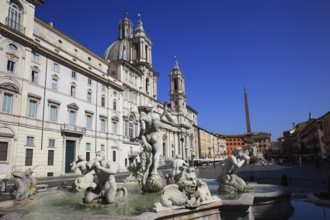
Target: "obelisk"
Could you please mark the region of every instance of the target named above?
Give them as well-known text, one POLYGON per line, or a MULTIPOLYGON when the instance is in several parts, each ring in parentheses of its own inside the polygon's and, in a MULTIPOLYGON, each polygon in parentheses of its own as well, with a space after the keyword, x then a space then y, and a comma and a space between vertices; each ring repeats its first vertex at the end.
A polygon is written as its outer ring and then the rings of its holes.
POLYGON ((246 89, 244 86, 244 96, 245 106, 246 122, 247 132, 245 142, 248 144, 254 143, 253 142, 252 134, 251 130, 250 117, 249 112, 248 101, 246 89))
POLYGON ((246 88, 244 88, 244 94, 245 108, 246 118, 247 134, 250 134, 251 133, 251 129, 250 118, 249 113, 248 100, 247 95, 246 88))

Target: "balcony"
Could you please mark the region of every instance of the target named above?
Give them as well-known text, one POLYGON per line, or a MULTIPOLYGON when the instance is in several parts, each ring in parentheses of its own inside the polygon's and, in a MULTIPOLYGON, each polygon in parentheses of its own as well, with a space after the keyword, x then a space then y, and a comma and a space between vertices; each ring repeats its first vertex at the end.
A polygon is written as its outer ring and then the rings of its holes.
POLYGON ((136 158, 139 154, 141 152, 135 151, 132 151, 128 152, 128 158, 132 159, 136 158))
POLYGON ((7 16, 6 21, 6 25, 12 29, 20 33, 25 34, 25 30, 26 28, 21 25, 20 24, 20 23, 14 20, 10 19, 7 16))
POLYGON ((86 132, 86 128, 85 127, 81 127, 67 124, 61 124, 61 133, 66 135, 67 136, 72 136, 79 137, 83 136, 86 132))

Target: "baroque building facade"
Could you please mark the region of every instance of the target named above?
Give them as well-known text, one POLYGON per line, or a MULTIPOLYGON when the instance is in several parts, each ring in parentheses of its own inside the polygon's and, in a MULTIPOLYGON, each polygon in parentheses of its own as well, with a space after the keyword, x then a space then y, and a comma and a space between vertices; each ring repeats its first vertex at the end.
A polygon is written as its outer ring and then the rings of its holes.
POLYGON ((52 24, 47 24, 35 17, 34 13, 37 6, 45 2, 41 0, 9 0, 0 2, 0 152, 0 179, 8 177, 13 170, 25 170, 32 167, 36 177, 59 176, 70 173, 70 163, 76 159, 78 155, 82 155, 88 160, 93 159, 97 150, 103 150, 114 169, 120 172, 126 171, 131 157, 141 151, 140 144, 131 141, 139 133, 139 106, 152 105, 154 111, 160 115, 163 144, 162 162, 173 159, 178 153, 185 159, 198 158, 198 150, 197 111, 186 104, 186 97, 184 77, 175 58, 173 69, 170 72, 170 103, 157 100, 157 82, 159 74, 152 65, 152 43, 144 30, 141 17, 135 29, 126 12, 119 25, 119 38, 107 48, 102 58, 54 28, 52 24))
POLYGON ((300 157, 305 157, 316 158, 316 156, 321 157, 319 158, 324 159, 330 156, 330 111, 318 118, 312 118, 311 113, 309 113, 308 120, 297 124, 293 123, 292 128, 283 132, 283 136, 278 139, 281 144, 281 153, 286 156, 290 159, 296 159, 300 157))

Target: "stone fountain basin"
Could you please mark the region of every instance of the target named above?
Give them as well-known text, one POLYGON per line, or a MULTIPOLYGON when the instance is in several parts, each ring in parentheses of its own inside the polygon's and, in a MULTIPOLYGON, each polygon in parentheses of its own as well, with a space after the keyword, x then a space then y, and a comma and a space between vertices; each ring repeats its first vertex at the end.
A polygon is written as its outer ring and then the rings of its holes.
POLYGON ((215 180, 205 180, 209 186, 210 190, 213 195, 218 195, 222 200, 222 206, 220 206, 221 216, 224 219, 288 219, 293 213, 294 209, 291 203, 291 190, 286 187, 284 187, 277 185, 266 184, 248 183, 247 186, 250 192, 244 193, 231 194, 227 193, 219 193, 218 191, 219 183, 215 180))
POLYGON ((223 205, 220 208, 222 214, 220 215, 226 219, 238 219, 243 216, 247 219, 277 219, 287 219, 293 214, 294 210, 291 203, 291 191, 287 188, 275 185, 265 184, 258 184, 253 183, 247 185, 251 191, 255 190, 255 192, 242 193, 237 195, 239 198, 235 200, 222 200, 223 205))
POLYGON ((255 219, 286 219, 292 215, 294 211, 291 202, 291 190, 285 187, 275 185, 267 184, 263 184, 249 183, 248 188, 252 189, 256 189, 256 192, 250 192, 249 194, 253 197, 253 201, 252 212, 255 219))
POLYGON ((14 205, 13 204, 15 197, 12 195, 8 193, 0 193, 0 209, 10 208, 14 205))

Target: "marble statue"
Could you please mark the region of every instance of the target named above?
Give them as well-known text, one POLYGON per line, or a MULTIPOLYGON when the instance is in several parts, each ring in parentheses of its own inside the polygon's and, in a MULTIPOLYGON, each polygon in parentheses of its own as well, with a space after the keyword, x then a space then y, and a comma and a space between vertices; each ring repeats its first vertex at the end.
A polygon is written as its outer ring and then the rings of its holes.
POLYGON ((94 181, 95 183, 95 187, 90 187, 85 190, 85 196, 83 199, 83 203, 89 204, 90 203, 97 203, 110 204, 119 203, 124 201, 127 194, 127 189, 124 187, 118 187, 115 178, 115 172, 111 171, 110 164, 105 160, 105 156, 103 151, 98 151, 96 154, 96 158, 92 161, 88 162, 86 165, 86 173, 95 172, 95 177, 94 181))
POLYGON ((77 174, 84 174, 85 170, 86 170, 86 166, 87 162, 83 157, 82 155, 78 155, 78 159, 75 161, 74 161, 70 164, 71 168, 71 171, 77 174))
POLYGON ((179 154, 177 156, 176 154, 176 158, 173 161, 172 173, 172 177, 175 183, 177 183, 180 179, 182 171, 181 167, 189 167, 189 165, 183 160, 181 155, 179 154))
POLYGON ((34 199, 36 195, 36 179, 32 176, 34 168, 31 169, 32 168, 27 169, 25 172, 19 171, 13 171, 12 176, 14 183, 13 187, 10 190, 11 194, 14 195, 15 199, 18 201, 22 201, 28 199, 34 199))
POLYGON ((191 167, 181 166, 181 170, 180 177, 177 183, 168 185, 162 190, 161 195, 160 202, 154 204, 154 210, 158 212, 164 210, 182 208, 195 209, 199 207, 200 205, 209 203, 220 200, 217 196, 212 196, 206 183, 198 179, 194 168, 191 167))
POLYGON ((132 162, 131 164, 130 162, 130 164, 127 168, 129 172, 129 176, 124 179, 124 182, 137 182, 138 180, 136 174, 135 176, 136 169, 138 165, 138 161, 137 163, 136 158, 140 155, 133 155, 128 159, 133 161, 132 162))
POLYGON ((156 192, 162 190, 165 186, 165 178, 158 173, 157 169, 159 165, 159 161, 162 150, 162 141, 160 127, 160 118, 158 114, 154 113, 152 105, 139 107, 140 117, 140 132, 138 136, 132 140, 135 141, 139 141, 143 148, 143 150, 140 154, 140 163, 135 166, 132 170, 138 178, 138 180, 142 190, 145 192, 156 192))
POLYGON ((75 191, 80 192, 85 190, 89 187, 95 188, 96 187, 96 183, 94 181, 95 177, 95 173, 93 170, 89 172, 85 172, 87 171, 87 161, 81 156, 83 155, 78 155, 78 160, 71 163, 71 171, 78 174, 77 169, 82 176, 78 177, 74 182, 72 186, 72 190, 75 191))
POLYGON ((239 147, 234 149, 232 155, 226 159, 223 166, 222 165, 222 169, 220 177, 219 188, 218 190, 221 192, 235 193, 236 192, 242 192, 246 191, 246 184, 244 180, 235 174, 236 169, 241 167, 250 159, 249 156, 244 153, 242 148, 239 147))
POLYGON ((255 164, 261 161, 263 158, 262 153, 261 156, 258 152, 258 147, 255 145, 251 145, 251 144, 249 145, 244 148, 245 154, 249 155, 250 159, 248 162, 251 164, 255 164))

